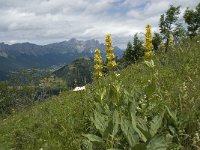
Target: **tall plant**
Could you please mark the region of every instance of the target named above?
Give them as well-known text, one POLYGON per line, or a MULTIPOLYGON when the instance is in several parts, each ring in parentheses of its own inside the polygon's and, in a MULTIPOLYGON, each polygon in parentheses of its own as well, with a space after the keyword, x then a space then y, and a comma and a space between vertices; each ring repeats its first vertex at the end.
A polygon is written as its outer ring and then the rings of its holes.
POLYGON ((148 57, 152 56, 153 54, 152 49, 153 51, 152 37, 151 29, 151 25, 149 24, 146 25, 145 41, 144 45, 145 51, 145 56, 148 57))
POLYGON ((173 48, 173 38, 172 34, 169 34, 169 47, 172 48, 173 48))
POLYGON ((106 67, 109 71, 113 71, 115 68, 117 64, 116 63, 115 58, 115 54, 113 53, 114 49, 112 46, 112 43, 111 34, 106 34, 106 38, 105 42, 106 48, 106 54, 107 62, 106 67))
POLYGON ((102 70, 103 66, 102 68, 102 62, 101 51, 98 49, 95 50, 94 61, 95 65, 94 66, 95 71, 94 74, 95 78, 99 78, 103 76, 102 70))

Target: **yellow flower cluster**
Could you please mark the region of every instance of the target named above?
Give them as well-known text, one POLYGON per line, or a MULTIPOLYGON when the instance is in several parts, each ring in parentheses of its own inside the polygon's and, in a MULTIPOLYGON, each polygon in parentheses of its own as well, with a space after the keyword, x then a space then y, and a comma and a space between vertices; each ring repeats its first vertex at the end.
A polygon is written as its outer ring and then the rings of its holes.
POLYGON ((163 40, 161 43, 161 49, 164 50, 165 49, 165 45, 163 40))
POLYGON ((115 57, 114 52, 113 54, 114 48, 112 47, 112 43, 111 34, 106 34, 106 41, 105 39, 106 51, 107 63, 106 68, 107 66, 108 70, 113 70, 116 66, 117 65, 114 59, 115 59, 115 57))
POLYGON ((169 34, 169 47, 172 48, 173 48, 173 38, 172 34, 169 34))
POLYGON ((153 57, 154 54, 153 51, 145 51, 144 53, 145 57, 149 57, 147 58, 152 57, 153 57))
POLYGON ((145 46, 146 51, 152 51, 153 47, 152 40, 151 25, 147 24, 146 27, 145 41, 144 48, 145 46))
POLYGON ((144 55, 146 56, 144 57, 152 57, 154 54, 152 50, 153 50, 152 37, 151 29, 151 25, 149 24, 146 25, 145 41, 144 45, 145 51, 144 55))
POLYGON ((101 53, 99 49, 96 49, 95 51, 94 60, 95 66, 94 64, 95 71, 94 75, 97 79, 98 78, 103 76, 102 70, 103 66, 102 68, 102 62, 101 53))

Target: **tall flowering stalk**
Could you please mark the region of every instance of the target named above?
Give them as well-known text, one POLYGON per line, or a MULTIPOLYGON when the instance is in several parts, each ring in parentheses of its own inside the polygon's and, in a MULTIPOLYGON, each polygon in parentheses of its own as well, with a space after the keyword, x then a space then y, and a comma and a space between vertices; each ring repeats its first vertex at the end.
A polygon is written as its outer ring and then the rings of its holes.
POLYGON ((113 54, 114 48, 112 47, 112 43, 111 34, 106 34, 106 38, 105 42, 106 48, 106 54, 107 62, 106 66, 109 71, 115 70, 113 69, 115 68, 117 64, 116 65, 115 57, 114 52, 113 54))
POLYGON ((149 24, 146 25, 145 41, 144 45, 145 51, 145 56, 148 57, 152 56, 153 54, 153 50, 152 52, 153 48, 152 40, 151 25, 149 24))
POLYGON ((165 45, 163 40, 161 43, 161 50, 165 50, 165 45))
POLYGON ((173 38, 172 34, 169 34, 169 47, 172 48, 173 48, 173 38))
POLYGON ((95 62, 94 66, 95 72, 94 71, 94 76, 97 78, 99 78, 103 76, 102 70, 103 66, 102 68, 102 62, 101 51, 99 49, 95 49, 94 60, 94 64, 95 62))

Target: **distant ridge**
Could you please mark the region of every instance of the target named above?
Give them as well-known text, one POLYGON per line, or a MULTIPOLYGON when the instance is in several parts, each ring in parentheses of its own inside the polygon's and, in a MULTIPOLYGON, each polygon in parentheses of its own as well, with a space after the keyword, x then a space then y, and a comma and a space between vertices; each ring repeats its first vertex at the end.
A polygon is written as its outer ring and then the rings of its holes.
MULTIPOLYGON (((26 42, 27 43, 18 43, 10 45, 4 43, 0 43, 0 80, 4 80, 7 73, 8 75, 10 71, 14 71, 25 68, 31 68, 33 67, 38 68, 42 68, 49 67, 55 65, 68 64, 72 62, 72 61, 81 57, 93 57, 95 48, 98 48, 102 50, 106 49, 105 48, 105 45, 97 40, 93 40, 95 39, 85 41, 79 40, 73 38, 67 41, 59 42, 46 45, 39 45, 26 42)), ((120 57, 122 56, 123 52, 120 48, 116 47, 115 48, 115 54, 120 57)))

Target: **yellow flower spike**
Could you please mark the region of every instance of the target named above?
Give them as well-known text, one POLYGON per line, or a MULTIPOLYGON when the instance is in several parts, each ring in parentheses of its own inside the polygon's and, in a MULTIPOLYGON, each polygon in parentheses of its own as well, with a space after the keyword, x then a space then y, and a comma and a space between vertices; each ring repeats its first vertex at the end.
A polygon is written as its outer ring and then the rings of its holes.
POLYGON ((94 66, 95 72, 94 71, 94 76, 97 78, 99 78, 103 76, 102 69, 103 67, 102 66, 101 51, 99 49, 95 49, 94 60, 94 64, 95 62, 94 66))
POLYGON ((98 54, 100 54, 100 50, 99 49, 95 49, 95 53, 98 54))
POLYGON ((144 53, 145 57, 149 57, 147 58, 152 57, 153 57, 154 54, 153 51, 147 51, 144 53))
POLYGON ((116 56, 112 53, 108 53, 107 55, 107 59, 112 61, 115 57, 116 56))
POLYGON ((152 38, 153 40, 151 30, 151 25, 149 24, 146 25, 145 41, 144 45, 145 51, 145 57, 152 57, 153 55, 152 49, 153 50, 152 38))
POLYGON ((161 43, 161 49, 164 50, 165 49, 165 45, 163 40, 161 43))
POLYGON ((172 34, 169 34, 169 47, 172 48, 173 48, 173 38, 172 34))
POLYGON ((112 47, 112 43, 111 34, 106 34, 105 44, 106 48, 105 52, 106 50, 106 54, 107 62, 106 66, 109 71, 115 70, 114 69, 116 66, 117 65, 114 59, 115 59, 115 57, 114 52, 113 54, 114 48, 112 47))
POLYGON ((145 41, 144 47, 145 47, 147 51, 151 51, 153 48, 152 39, 151 26, 152 25, 147 24, 146 27, 145 41))

